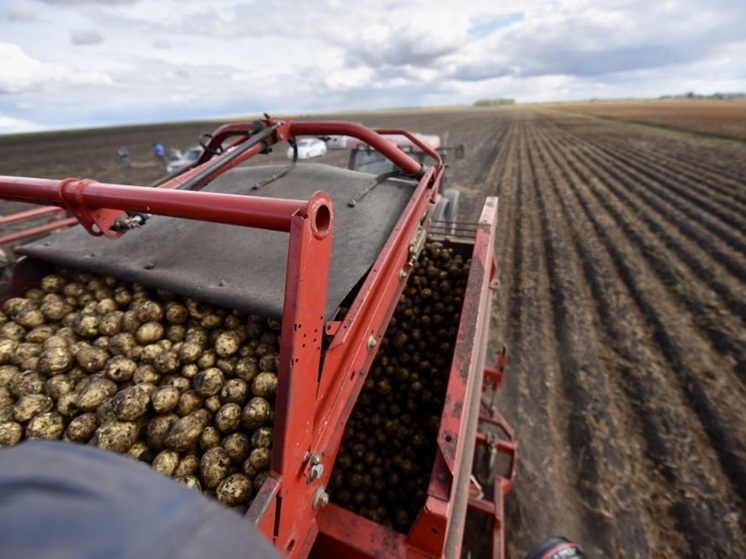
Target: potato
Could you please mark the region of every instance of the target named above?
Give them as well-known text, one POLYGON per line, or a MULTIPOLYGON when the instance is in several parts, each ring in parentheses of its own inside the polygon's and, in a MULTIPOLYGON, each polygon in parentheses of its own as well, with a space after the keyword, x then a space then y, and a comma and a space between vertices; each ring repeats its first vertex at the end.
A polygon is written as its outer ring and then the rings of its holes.
POLYGON ((0 364, 9 364, 11 360, 17 346, 19 342, 11 339, 3 338, 5 339, 0 339, 0 364))
POLYGON ((24 341, 30 343, 43 343, 49 338, 53 336, 55 331, 56 331, 56 327, 48 324, 44 324, 35 328, 26 334, 24 341))
POLYGON ((221 370, 214 367, 212 367, 202 371, 196 375, 192 381, 192 384, 195 390, 200 396, 207 397, 217 394, 224 384, 224 376, 221 370))
POLYGON ((165 437, 170 428, 180 418, 175 414, 168 414, 166 415, 161 415, 149 420, 145 430, 145 438, 150 448, 157 451, 165 449, 165 437))
POLYGON ((111 450, 120 453, 125 453, 137 440, 139 432, 139 428, 137 424, 133 422, 119 422, 116 421, 103 424, 98 427, 90 441, 93 445, 106 450, 111 450))
POLYGON ((12 421, 0 423, 0 448, 14 445, 20 442, 23 435, 23 428, 19 423, 12 421))
POLYGON ((108 378, 113 381, 120 382, 127 381, 131 379, 134 373, 137 368, 137 364, 132 360, 122 356, 118 355, 108 360, 104 368, 104 372, 108 378))
POLYGON ((176 477, 189 475, 193 476, 199 473, 200 458, 193 454, 187 454, 181 458, 173 474, 176 477))
POLYGON ((249 437, 244 433, 240 432, 236 432, 226 436, 220 445, 225 449, 233 463, 239 465, 248 458, 251 448, 251 443, 249 437))
POLYGON ((43 313, 39 309, 33 308, 29 308, 19 313, 15 320, 20 325, 28 329, 34 329, 44 324, 46 319, 43 313))
POLYGON ((176 481, 180 482, 190 488, 201 492, 202 488, 201 484, 199 480, 196 476, 192 475, 183 475, 181 476, 175 477, 176 481))
POLYGON ((66 348, 59 347, 44 350, 39 357, 38 366, 39 372, 48 377, 50 377, 67 372, 73 365, 74 361, 73 354, 66 348))
POLYGON ((71 420, 64 432, 63 439, 69 441, 83 443, 87 443, 94 434, 98 426, 95 413, 88 412, 80 415, 71 420))
POLYGON ((35 308, 34 302, 24 297, 12 297, 7 299, 3 306, 4 311, 9 317, 14 318, 18 316, 23 311, 35 308))
POLYGON ((211 418, 209 412, 200 409, 189 415, 181 418, 174 422, 168 430, 164 438, 164 443, 166 448, 180 452, 186 451, 197 444, 203 429, 206 427, 211 418))
POLYGON ((227 330, 220 333, 214 343, 214 348, 218 356, 225 357, 235 355, 239 350, 241 343, 241 339, 238 333, 233 330, 227 330))
POLYGON ((190 317, 195 319, 200 320, 212 312, 213 308, 209 305, 193 299, 188 297, 185 301, 186 306, 190 317))
POLYGON ((179 455, 177 452, 170 450, 161 450, 154 458, 151 464, 153 469, 165 475, 169 476, 173 475, 179 463, 179 455))
POLYGON ((195 343, 202 347, 202 349, 206 349, 209 344, 210 340, 209 332, 202 328, 198 326, 188 326, 185 340, 186 342, 195 343))
POLYGON ((217 412, 214 419, 215 425, 222 433, 227 434, 235 432, 239 427, 241 423, 242 408, 239 404, 233 403, 229 403, 222 406, 217 412))
POLYGON ((80 368, 89 373, 95 373, 103 369, 107 361, 110 357, 108 352, 101 348, 83 343, 74 353, 76 362, 80 368))
POLYGON ((133 444, 127 451, 127 455, 139 461, 151 464, 158 452, 150 449, 146 441, 140 439, 133 444))
POLYGON ((204 404, 203 403, 204 408, 213 413, 217 413, 223 405, 218 395, 214 395, 205 399, 204 404))
POLYGON ((152 365, 142 364, 137 367, 131 379, 135 384, 146 383, 157 384, 160 379, 160 375, 157 373, 152 365))
POLYGON ((218 501, 229 506, 243 505, 247 503, 251 497, 253 492, 253 486, 251 481, 248 477, 241 473, 235 473, 225 478, 217 487, 216 492, 218 501))
POLYGON ((190 341, 185 341, 179 349, 178 353, 179 361, 183 364, 195 363, 200 357, 204 349, 202 345, 196 342, 190 341))
POLYGON ((27 439, 44 439, 55 440, 61 438, 65 430, 65 422, 63 416, 57 412, 53 411, 48 411, 37 415, 30 420, 27 425, 25 431, 25 435, 27 439))
POLYGON ((15 405, 16 399, 7 387, 0 387, 0 407, 10 406, 15 405))
POLYGON ((259 492, 259 491, 269 477, 269 472, 267 471, 257 473, 253 480, 253 484, 255 492, 259 492))
POLYGON ((42 352, 42 345, 22 342, 17 344, 11 360, 12 363, 19 366, 24 370, 27 369, 22 365, 27 359, 39 356, 42 352))
POLYGON ((152 403, 153 411, 157 414, 161 414, 168 413, 174 410, 179 402, 181 394, 177 387, 166 385, 156 388, 152 395, 152 403))
POLYGON ((115 409, 114 397, 108 397, 96 409, 95 414, 98 425, 119 420, 118 419, 115 409))
POLYGON ((230 470, 230 460, 226 451, 221 447, 213 447, 205 452, 202 457, 200 463, 200 476, 206 488, 213 489, 217 487, 227 476, 230 470))
POLYGON ((218 429, 212 425, 208 425, 201 433, 199 441, 199 445, 203 452, 215 447, 220 446, 222 441, 222 435, 218 429))
POLYGON ((62 395, 73 391, 75 384, 67 374, 61 374, 52 377, 45 382, 43 393, 49 396, 55 401, 59 399, 62 395))
POLYGON ((25 338, 26 334, 26 329, 20 325, 14 322, 8 322, 0 326, 0 338, 4 338, 8 340, 19 342, 25 338))
POLYGON ((272 417, 272 411, 271 406, 267 400, 261 397, 253 397, 244 407, 242 413, 241 424, 246 430, 251 431, 268 423, 272 417))
POLYGON ((130 289, 124 286, 119 286, 114 289, 114 299, 120 306, 125 307, 129 305, 132 301, 132 293, 130 289))
POLYGON ((133 334, 125 331, 112 335, 109 340, 108 351, 113 355, 126 357, 129 353, 137 344, 137 342, 133 334))
POLYGON ((150 403, 150 396, 147 389, 139 385, 133 385, 119 391, 113 398, 113 406, 116 417, 121 421, 132 421, 144 415, 148 410, 150 403))
POLYGON ((81 312, 78 317, 74 320, 73 327, 77 334, 84 338, 93 338, 99 335, 99 331, 98 328, 100 319, 97 314, 81 312))
POLYGON ((17 366, 9 364, 4 365, 0 365, 0 387, 8 387, 13 379, 20 371, 20 370, 17 366))
POLYGON ((258 360, 254 357, 243 357, 239 359, 234 368, 234 376, 248 383, 252 382, 259 372, 258 360))
POLYGON ((235 403, 242 405, 246 402, 249 390, 248 385, 244 380, 237 378, 231 378, 226 381, 219 394, 220 401, 223 403, 235 403))
POLYGON ((117 391, 117 386, 112 380, 102 377, 94 377, 84 382, 82 389, 77 393, 77 404, 79 408, 85 411, 94 411, 105 399, 113 396, 117 391))
POLYGON ((183 365, 180 371, 180 376, 188 379, 192 379, 199 373, 200 369, 195 363, 183 365))
POLYGON ((136 312, 133 310, 125 311, 122 317, 121 328, 122 332, 134 335, 139 328, 142 324, 142 321, 138 319, 136 312))
POLYGON ((271 451, 267 448, 259 447, 253 449, 250 453, 248 459, 250 463, 255 469, 258 472, 264 471, 269 468, 271 456, 271 451))
POLYGON ((13 377, 8 385, 8 388, 11 394, 17 399, 30 394, 39 394, 43 392, 45 380, 42 376, 35 372, 31 371, 26 371, 17 374, 13 377))
POLYGON ((77 403, 78 401, 78 394, 72 391, 61 395, 57 401, 55 409, 62 415, 65 417, 74 417, 80 410, 77 403))
POLYGON ((164 317, 164 310, 162 305, 156 301, 152 300, 145 300, 135 308, 136 315, 139 320, 144 323, 151 322, 159 323, 163 321, 164 317))
POLYGON ((158 322, 151 322, 153 321, 144 323, 136 330, 135 337, 138 342, 143 345, 152 344, 160 340, 164 334, 164 328, 162 324, 158 322))
POLYGON ((216 366, 217 359, 217 355, 213 349, 207 349, 201 354, 196 363, 202 370, 211 368, 216 366))
POLYGON ((165 317, 167 322, 180 325, 186 322, 189 317, 189 312, 186 306, 170 300, 165 307, 165 317))
POLYGON ((46 275, 40 282, 40 287, 44 292, 49 293, 61 293, 68 282, 62 275, 56 274, 46 275))
POLYGON ((277 367, 279 359, 279 355, 275 353, 271 353, 261 357, 259 361, 259 369, 264 372, 264 371, 271 372, 277 372, 277 367))
POLYGON ((121 332, 122 330, 121 324, 124 313, 119 310, 111 310, 102 316, 99 325, 99 332, 103 335, 108 336, 112 336, 121 332))
POLYGON ((85 288, 81 283, 73 281, 68 283, 64 286, 61 294, 67 297, 73 297, 75 298, 85 293, 85 288))
POLYGON ((172 374, 161 377, 160 385, 167 385, 176 387, 181 393, 185 392, 190 391, 191 384, 189 379, 184 378, 176 374, 172 374))
POLYGON ((253 480, 258 473, 247 457, 242 464, 241 471, 251 479, 253 480))
POLYGON ((18 399, 14 406, 13 415, 15 421, 21 423, 28 421, 38 414, 49 411, 53 408, 54 404, 53 400, 48 396, 41 394, 27 394, 18 399))
POLYGON ((277 374, 270 372, 261 372, 253 379, 251 386, 251 392, 256 396, 267 398, 273 398, 277 389, 277 374))
POLYGON ((6 405, 0 405, 0 423, 10 422, 14 421, 13 416, 13 412, 14 404, 10 404, 6 405))
POLYGON ((162 374, 174 373, 177 372, 180 366, 179 358, 175 352, 168 350, 163 350, 157 353, 152 363, 156 371, 162 374))
POLYGON ((186 327, 180 324, 172 324, 166 328, 165 335, 167 339, 173 342, 184 342, 186 337, 186 327))
POLYGON ((272 444, 272 436, 273 432, 271 427, 263 426, 254 431, 251 437, 251 443, 254 448, 271 448, 272 444))
POLYGON ((234 377, 234 372, 235 366, 238 361, 238 357, 221 357, 216 360, 215 366, 223 372, 226 377, 234 377))

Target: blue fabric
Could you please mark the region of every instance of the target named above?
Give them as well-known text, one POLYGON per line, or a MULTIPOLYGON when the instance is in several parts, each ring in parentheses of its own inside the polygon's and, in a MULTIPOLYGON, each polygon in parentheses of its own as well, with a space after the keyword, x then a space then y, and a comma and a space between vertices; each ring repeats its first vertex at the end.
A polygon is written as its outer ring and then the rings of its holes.
POLYGON ((52 441, 29 441, 0 451, 0 558, 26 559, 143 559, 177 558, 182 559, 259 559, 280 557, 249 521, 225 507, 129 458, 90 446, 52 441))

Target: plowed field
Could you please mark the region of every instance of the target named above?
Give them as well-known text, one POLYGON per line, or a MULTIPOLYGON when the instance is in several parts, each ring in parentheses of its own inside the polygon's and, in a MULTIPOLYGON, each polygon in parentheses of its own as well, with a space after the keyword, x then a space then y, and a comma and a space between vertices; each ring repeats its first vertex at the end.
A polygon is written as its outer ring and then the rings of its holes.
MULTIPOLYGON (((348 117, 370 125, 391 126, 448 135, 449 143, 466 142, 467 158, 452 163, 449 180, 462 191, 462 219, 475 220, 486 195, 500 195, 497 253, 501 267, 493 342, 508 346, 508 371, 501 396, 502 412, 515 428, 521 449, 516 486, 506 501, 509 557, 521 557, 528 548, 549 535, 564 534, 579 541, 591 557, 746 557, 746 170, 746 145, 546 111, 514 109, 489 111, 391 113, 348 117)), ((162 172, 148 157, 148 146, 158 139, 186 147, 210 126, 196 127, 191 141, 183 135, 192 128, 151 128, 135 131, 104 130, 44 141, 44 158, 34 148, 34 137, 0 141, 0 173, 58 177, 88 175, 110 181, 147 183, 162 172), (119 169, 115 151, 124 138, 135 158, 135 169, 119 169)), ((345 153, 331 151, 321 162, 345 164, 345 153)))

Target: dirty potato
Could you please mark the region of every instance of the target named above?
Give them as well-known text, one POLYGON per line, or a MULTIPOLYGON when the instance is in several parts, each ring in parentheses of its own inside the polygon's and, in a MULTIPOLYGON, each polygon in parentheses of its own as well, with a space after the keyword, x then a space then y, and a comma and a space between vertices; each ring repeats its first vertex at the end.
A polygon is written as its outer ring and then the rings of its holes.
POLYGON ((251 480, 245 475, 241 473, 234 473, 222 480, 216 490, 216 494, 218 501, 226 505, 231 506, 242 505, 247 503, 251 497, 253 492, 253 486, 251 480))
POLYGON ((152 401, 151 400, 153 411, 157 414, 163 414, 168 413, 175 409, 180 400, 181 392, 174 386, 167 385, 163 386, 158 386, 154 391, 151 397, 152 401))
POLYGON ((119 391, 113 398, 113 406, 116 417, 121 421, 132 421, 144 415, 148 410, 151 401, 149 392, 146 388, 140 385, 133 385, 119 391))
POLYGON ((235 432, 239 427, 241 422, 242 410, 241 405, 234 403, 229 403, 222 406, 217 412, 214 419, 215 425, 222 433, 227 434, 235 432))
POLYGON ((151 465, 153 469, 165 475, 170 476, 174 475, 174 473, 179 463, 179 453, 171 450, 161 450, 154 458, 151 465))
POLYGON ((224 384, 224 377, 223 373, 219 368, 212 367, 202 371, 196 375, 192 381, 193 386, 195 390, 200 396, 207 397, 217 394, 224 384))
POLYGON ((111 450, 120 453, 124 453, 137 441, 139 430, 139 426, 133 422, 123 422, 115 421, 103 424, 98 427, 90 441, 93 445, 106 450, 111 450))
POLYGON ((258 374, 252 381, 251 390, 254 395, 266 398, 273 398, 277 389, 277 375, 274 373, 265 371, 258 374))
POLYGON ((77 404, 79 408, 85 411, 94 411, 105 399, 114 395, 117 391, 117 384, 108 378, 100 377, 96 377, 84 382, 83 386, 77 395, 77 404))
POLYGON ((54 405, 53 400, 48 396, 41 394, 29 394, 20 398, 15 404, 13 410, 13 417, 16 422, 23 423, 29 421, 38 414, 50 411, 54 405))
POLYGON ((205 486, 209 489, 214 489, 226 478, 230 470, 230 459, 226 451, 221 447, 215 447, 208 450, 204 453, 200 462, 200 474, 205 486))
POLYGON ((145 428, 145 438, 150 448, 159 451, 165 449, 165 437, 170 428, 180 417, 175 414, 166 414, 150 419, 145 428))
POLYGON ((270 422, 272 410, 271 406, 267 400, 261 397, 254 397, 243 407, 241 422, 243 427, 248 431, 252 431, 270 422))
POLYGON ((37 415, 30 420, 27 425, 25 431, 25 435, 26 439, 42 439, 55 440, 61 438, 65 430, 65 424, 63 416, 57 412, 53 411, 48 411, 37 415))
POLYGON ((164 443, 167 448, 179 452, 183 452, 188 450, 197 444, 202 431, 207 425, 211 418, 210 413, 205 410, 200 409, 189 415, 181 418, 174 422, 168 430, 164 438, 164 443))
POLYGON ((68 425, 63 435, 64 440, 82 443, 87 443, 91 438, 95 432, 98 426, 95 413, 87 412, 75 417, 68 425))

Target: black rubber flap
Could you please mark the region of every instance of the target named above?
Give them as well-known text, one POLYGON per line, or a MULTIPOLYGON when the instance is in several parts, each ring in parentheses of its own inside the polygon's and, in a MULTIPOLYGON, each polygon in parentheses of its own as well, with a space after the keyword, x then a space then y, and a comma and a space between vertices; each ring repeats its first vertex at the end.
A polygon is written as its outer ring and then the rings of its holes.
MULTIPOLYGON (((81 270, 108 275, 158 288, 221 306, 278 318, 282 316, 289 233, 157 216, 153 216, 144 227, 128 232, 115 241, 91 236, 79 226, 22 247, 20 252, 39 259, 81 270)), ((315 191, 324 190, 332 196, 334 207, 334 231, 331 268, 325 317, 330 318, 345 298, 371 267, 416 187, 415 180, 389 179, 374 187, 352 208, 347 204, 375 182, 375 176, 321 164, 303 163, 282 174, 286 166, 262 166, 237 168, 221 176, 202 191, 293 199, 308 199, 315 191), (282 175, 267 184, 269 178, 282 175)))

